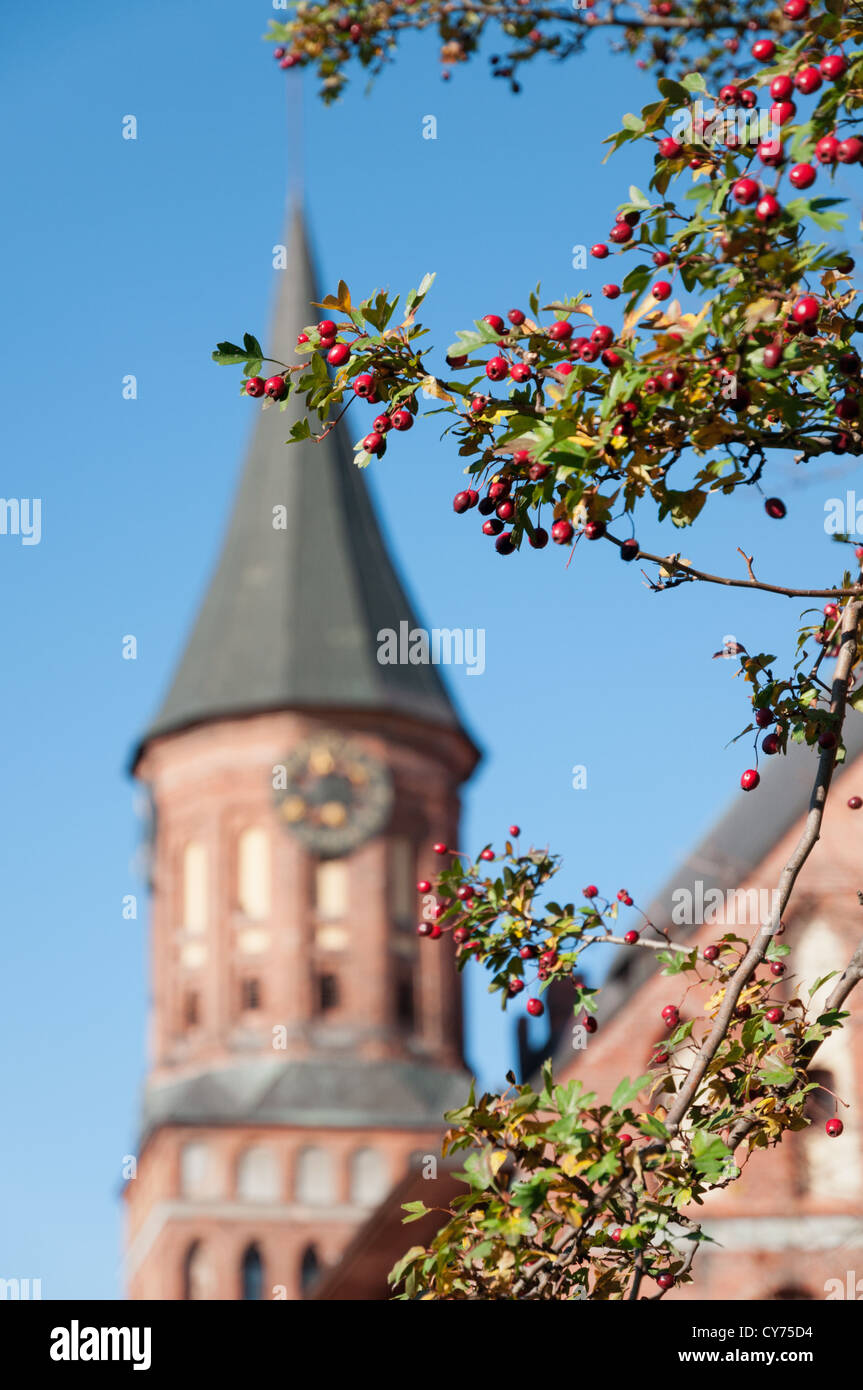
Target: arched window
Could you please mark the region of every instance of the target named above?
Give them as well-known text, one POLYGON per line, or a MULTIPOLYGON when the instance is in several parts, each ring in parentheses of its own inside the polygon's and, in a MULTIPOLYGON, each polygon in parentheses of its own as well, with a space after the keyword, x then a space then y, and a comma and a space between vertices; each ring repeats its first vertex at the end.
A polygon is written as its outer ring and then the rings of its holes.
POLYGON ((241 1269, 242 1299, 248 1301, 260 1301, 263 1296, 263 1261, 257 1244, 252 1243, 248 1246, 243 1255, 241 1269))
POLYGON ((279 1171, 275 1156, 271 1150, 262 1146, 255 1146, 245 1150, 240 1156, 237 1167, 237 1196, 244 1201, 272 1203, 279 1200, 279 1171))
POLYGON ((397 1025, 404 1030, 414 1029, 416 1021, 413 962, 400 957, 395 961, 395 1013, 397 1025))
POLYGON ((296 1180, 296 1196, 298 1201, 306 1205, 323 1206, 333 1203, 336 1199, 334 1170, 331 1154, 325 1148, 309 1147, 301 1151, 298 1158, 296 1180))
POLYGON ((374 1149, 366 1148, 357 1151, 352 1155, 350 1165, 350 1191, 351 1201, 357 1205, 371 1207, 378 1205, 386 1195, 389 1188, 387 1165, 382 1155, 374 1149))
POLYGON ((195 1199, 204 1199, 216 1195, 215 1173, 209 1148, 203 1141, 192 1141, 183 1145, 180 1154, 180 1191, 182 1196, 195 1199))
POLYGON ((203 1244, 198 1239, 189 1244, 184 1257, 182 1274, 183 1284, 182 1296, 184 1300, 206 1300, 210 1295, 211 1273, 203 1244))
POLYGON ((303 1251, 300 1270, 300 1283, 301 1291, 304 1296, 308 1294, 317 1280, 321 1271, 320 1261, 314 1246, 310 1245, 303 1251))
POLYGON ((208 858, 205 846, 197 842, 190 842, 185 847, 183 857, 183 926, 188 933, 200 935, 206 931, 208 915, 208 858))
POLYGON ((256 827, 243 831, 238 840, 237 855, 237 898, 239 909, 248 919, 261 921, 269 918, 271 909, 271 884, 270 839, 268 832, 264 828, 256 827))
POLYGON ((318 920, 322 922, 340 921, 348 915, 349 908, 348 897, 348 878, 346 866, 341 860, 326 860, 318 864, 315 871, 315 910, 318 920))
POLYGON ((412 926, 416 915, 415 854, 411 840, 403 836, 393 837, 390 843, 390 879, 391 909, 396 926, 403 927, 412 926))

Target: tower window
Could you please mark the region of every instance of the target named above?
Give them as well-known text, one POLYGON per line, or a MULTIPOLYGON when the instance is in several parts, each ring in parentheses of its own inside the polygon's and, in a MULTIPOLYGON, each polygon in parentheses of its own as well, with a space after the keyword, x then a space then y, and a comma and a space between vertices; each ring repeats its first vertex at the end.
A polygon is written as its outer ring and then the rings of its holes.
POLYGON ((397 926, 405 928, 412 925, 416 911, 415 862, 414 848, 412 842, 403 835, 392 839, 390 846, 390 896, 393 918, 397 926))
POLYGON ((332 1156, 328 1150, 316 1147, 309 1147, 302 1150, 298 1156, 295 1189, 298 1202, 311 1206, 327 1206, 336 1202, 336 1184, 332 1156))
POLYGON ((413 1027, 415 1023, 415 1000, 413 974, 413 969, 410 962, 400 959, 396 963, 395 1002, 396 1021, 400 1027, 408 1029, 413 1027))
POLYGON ((187 991, 184 997, 183 1006, 183 1023, 186 1028, 196 1027, 200 1021, 199 994, 195 991, 187 991))
POLYGON ((241 981, 241 1003, 243 1010, 258 1010, 261 1006, 261 996, 260 983, 257 978, 246 978, 241 981))
POLYGON ((315 872, 315 910, 318 920, 324 922, 340 921, 348 915, 349 908, 348 897, 348 878, 346 866, 341 860, 330 860, 317 864, 315 872))
POLYGON ((304 1296, 308 1294, 319 1277, 321 1266, 315 1247, 311 1245, 304 1250, 301 1261, 300 1276, 300 1283, 301 1291, 304 1296))
POLYGON ((237 848, 237 899, 239 908, 243 915, 250 920, 263 921, 269 917, 271 908, 270 897, 271 880, 270 841, 267 831, 259 827, 244 830, 239 838, 237 848))
POLYGON ((331 974, 323 974, 318 977, 318 1003, 319 1011, 323 1013, 331 1010, 337 1007, 339 1003, 339 989, 337 976, 331 974))
POLYGON ((205 1248, 199 1240, 195 1240, 188 1247, 184 1257, 182 1271, 182 1296, 184 1300, 206 1300, 211 1297, 211 1270, 206 1257, 205 1248))
POLYGON ((194 842, 186 845, 183 856, 183 926, 187 932, 198 935, 202 934, 206 931, 208 911, 208 860, 205 845, 194 842))
POLYGON ((242 1300, 260 1301, 263 1296, 263 1261, 257 1244, 250 1244, 244 1253, 241 1268, 242 1300))

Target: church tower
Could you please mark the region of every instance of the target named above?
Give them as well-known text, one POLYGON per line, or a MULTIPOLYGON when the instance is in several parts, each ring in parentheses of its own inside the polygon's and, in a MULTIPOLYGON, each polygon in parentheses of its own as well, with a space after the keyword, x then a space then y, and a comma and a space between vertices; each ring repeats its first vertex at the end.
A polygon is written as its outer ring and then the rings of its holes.
MULTIPOLYGON (((151 1036, 137 1174, 127 1185, 127 1288, 132 1299, 301 1298, 406 1173, 415 1154, 438 1155, 443 1112, 464 1100, 459 982, 448 937, 434 943, 417 938, 417 879, 434 875, 433 841, 458 843, 459 789, 478 759, 433 665, 380 665, 378 631, 417 622, 384 546, 360 470, 338 428, 322 443, 284 443, 302 405, 289 408, 261 410, 218 564, 168 695, 135 754, 134 772, 151 790, 155 822, 152 865, 151 1036)), ((283 356, 321 311, 303 219, 295 212, 271 341, 283 356)))

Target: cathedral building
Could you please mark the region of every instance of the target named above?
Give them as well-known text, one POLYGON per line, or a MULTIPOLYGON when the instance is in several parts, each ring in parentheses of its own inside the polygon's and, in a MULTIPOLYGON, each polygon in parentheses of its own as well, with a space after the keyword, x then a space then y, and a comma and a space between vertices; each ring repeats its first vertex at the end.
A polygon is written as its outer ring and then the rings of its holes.
MULTIPOLYGON (((361 470, 339 428, 321 444, 284 442, 303 405, 261 410, 217 567, 166 698, 134 755, 134 773, 148 787, 153 807, 150 1048, 136 1176, 127 1186, 127 1289, 132 1299, 296 1299, 313 1292, 384 1199, 439 1161, 443 1111, 464 1101, 469 1084, 462 1060, 460 985, 448 940, 429 950, 417 936, 417 880, 435 874, 434 840, 458 842, 459 790, 479 758, 433 665, 379 663, 379 631, 417 622, 379 531, 361 470)), ((318 318, 318 293, 302 216, 296 212, 270 340, 287 353, 301 327, 318 318)))

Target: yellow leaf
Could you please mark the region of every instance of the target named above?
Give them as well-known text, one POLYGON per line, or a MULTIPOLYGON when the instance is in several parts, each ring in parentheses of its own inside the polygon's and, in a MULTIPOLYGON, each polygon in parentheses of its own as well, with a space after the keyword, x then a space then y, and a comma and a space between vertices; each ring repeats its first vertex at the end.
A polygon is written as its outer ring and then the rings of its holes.
POLYGON ((430 375, 423 378, 420 383, 425 397, 438 399, 453 402, 453 398, 449 393, 445 391, 442 385, 436 377, 430 375))
POLYGON ((778 308, 777 301, 763 295, 748 305, 744 313, 744 324, 747 332, 752 332, 754 328, 763 322, 771 321, 777 316, 778 308))

